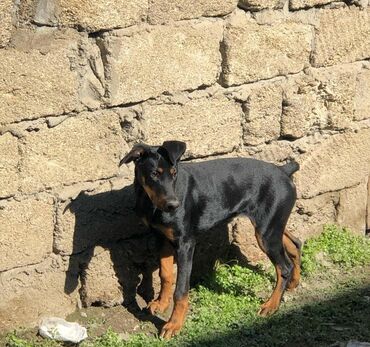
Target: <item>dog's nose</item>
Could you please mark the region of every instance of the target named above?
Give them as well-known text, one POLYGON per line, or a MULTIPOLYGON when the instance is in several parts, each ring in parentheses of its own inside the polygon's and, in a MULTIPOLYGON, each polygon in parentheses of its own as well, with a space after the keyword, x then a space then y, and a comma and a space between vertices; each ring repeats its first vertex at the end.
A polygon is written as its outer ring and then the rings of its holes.
POLYGON ((174 199, 175 200, 171 200, 167 201, 166 206, 167 211, 173 211, 178 208, 180 204, 179 205, 179 201, 174 199))

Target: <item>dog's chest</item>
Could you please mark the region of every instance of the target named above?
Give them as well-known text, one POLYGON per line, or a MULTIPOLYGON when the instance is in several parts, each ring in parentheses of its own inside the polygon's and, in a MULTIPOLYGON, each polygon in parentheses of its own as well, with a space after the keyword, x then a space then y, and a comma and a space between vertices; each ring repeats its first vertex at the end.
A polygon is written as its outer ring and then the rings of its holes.
POLYGON ((146 226, 153 228, 160 232, 168 239, 172 241, 176 240, 176 234, 173 227, 173 217, 168 213, 164 213, 158 209, 154 208, 152 204, 146 195, 138 194, 137 198, 135 210, 137 215, 146 226))

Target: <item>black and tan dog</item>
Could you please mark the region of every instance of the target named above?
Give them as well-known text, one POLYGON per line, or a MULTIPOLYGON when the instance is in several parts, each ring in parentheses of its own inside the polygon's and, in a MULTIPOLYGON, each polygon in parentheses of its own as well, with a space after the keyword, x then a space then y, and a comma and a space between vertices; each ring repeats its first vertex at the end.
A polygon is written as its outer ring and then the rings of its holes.
POLYGON ((214 160, 197 163, 179 163, 180 157, 184 154, 186 147, 185 143, 177 141, 166 141, 160 146, 137 145, 121 160, 120 165, 135 161, 135 172, 136 212, 148 227, 162 233, 166 239, 160 253, 160 268, 161 288, 159 297, 148 305, 150 313, 162 312, 168 308, 172 295, 173 273, 173 265, 176 256, 178 271, 174 297, 174 307, 170 320, 163 326, 161 337, 169 338, 179 332, 183 325, 188 307, 189 284, 192 267, 192 260, 198 234, 206 231, 222 221, 239 214, 247 215, 255 227, 255 234, 259 245, 275 266, 277 279, 275 288, 271 296, 262 306, 259 313, 264 316, 274 313, 278 308, 285 289, 293 289, 298 285, 300 277, 300 241, 284 229, 296 199, 296 189, 290 177, 299 167, 297 163, 292 162, 280 167, 259 160, 236 158, 214 160))

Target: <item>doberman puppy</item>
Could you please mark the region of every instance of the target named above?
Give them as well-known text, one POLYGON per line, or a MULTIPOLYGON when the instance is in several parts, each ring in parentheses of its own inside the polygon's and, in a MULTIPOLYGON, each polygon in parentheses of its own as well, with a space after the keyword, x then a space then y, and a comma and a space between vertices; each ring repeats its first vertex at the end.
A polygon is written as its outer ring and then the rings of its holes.
POLYGON ((284 289, 293 289, 298 285, 300 277, 300 241, 285 229, 286 224, 296 199, 296 189, 290 177, 300 166, 294 161, 279 167, 259 160, 239 158, 222 159, 193 163, 178 162, 186 150, 186 144, 179 141, 166 141, 161 146, 135 145, 129 153, 121 160, 120 165, 134 161, 135 165, 135 174, 136 212, 146 225, 165 236, 165 241, 160 252, 160 268, 161 288, 159 297, 147 306, 152 314, 165 311, 169 306, 172 294, 174 256, 176 256, 178 269, 176 287, 174 295, 174 308, 170 319, 162 328, 161 337, 169 338, 180 331, 184 323, 188 307, 189 285, 194 250, 198 233, 205 232, 217 224, 238 214, 247 215, 255 227, 255 234, 259 245, 275 266, 277 279, 275 288, 270 298, 261 306, 260 315, 267 316, 278 310, 284 289))

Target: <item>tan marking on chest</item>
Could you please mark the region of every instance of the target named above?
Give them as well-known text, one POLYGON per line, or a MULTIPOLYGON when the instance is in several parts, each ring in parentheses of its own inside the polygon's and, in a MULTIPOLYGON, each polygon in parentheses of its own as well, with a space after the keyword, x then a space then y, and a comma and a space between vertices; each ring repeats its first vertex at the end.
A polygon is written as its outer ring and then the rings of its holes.
POLYGON ((170 240, 170 241, 174 241, 175 239, 174 232, 173 228, 167 226, 161 225, 153 225, 154 228, 162 232, 166 238, 170 240))

